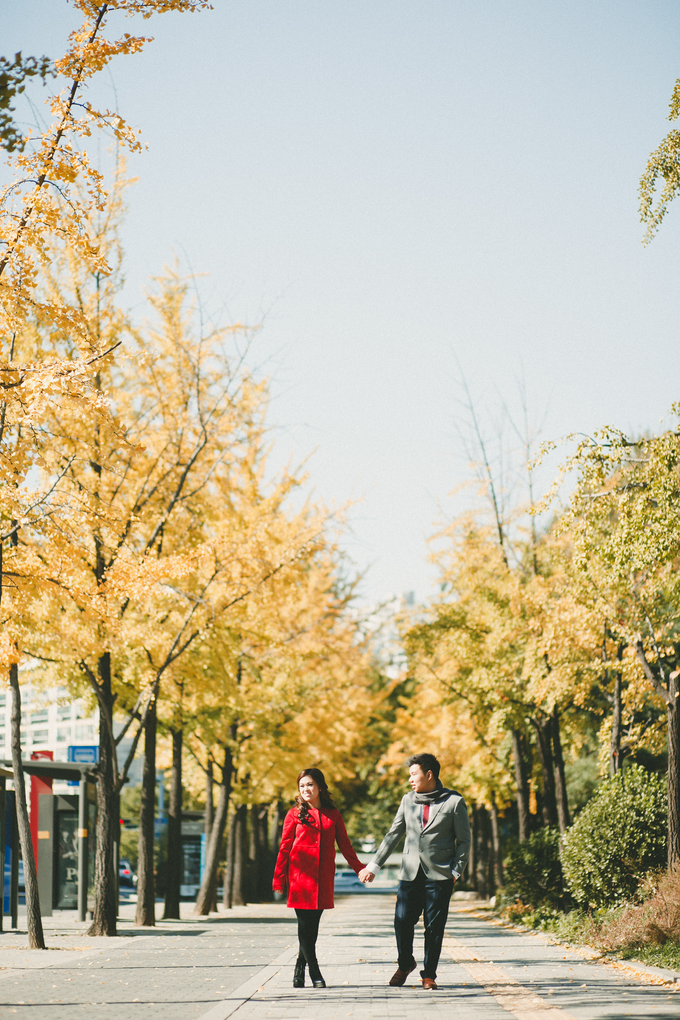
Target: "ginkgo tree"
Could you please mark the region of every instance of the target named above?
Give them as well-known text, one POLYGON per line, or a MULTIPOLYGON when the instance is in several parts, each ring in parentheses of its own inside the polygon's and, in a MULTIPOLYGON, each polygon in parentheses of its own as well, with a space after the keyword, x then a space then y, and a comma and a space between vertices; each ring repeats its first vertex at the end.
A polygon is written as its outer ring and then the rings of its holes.
MULTIPOLYGON (((107 198, 101 175, 89 158, 85 146, 93 131, 106 128, 122 146, 139 149, 139 139, 118 113, 95 108, 83 91, 115 57, 138 52, 148 39, 125 32, 115 40, 107 35, 108 22, 137 15, 143 20, 168 11, 193 11, 209 6, 201 0, 114 0, 110 3, 73 0, 84 21, 70 35, 67 51, 51 65, 48 60, 4 60, 1 68, 3 92, 2 142, 7 155, 9 183, 0 192, 0 341, 1 437, 0 477, 3 496, 0 548, 23 561, 8 573, 24 608, 37 596, 41 578, 27 574, 26 547, 42 540, 47 523, 78 531, 81 518, 92 513, 83 500, 64 495, 59 486, 66 465, 76 459, 70 429, 47 442, 49 418, 57 405, 64 426, 69 416, 96 421, 103 431, 111 430, 110 411, 96 382, 101 362, 112 349, 93 326, 80 302, 65 299, 62 290, 50 295, 42 277, 57 252, 67 246, 93 276, 109 272, 105 257, 88 228, 94 212, 105 210, 107 198), (44 79, 55 75, 59 91, 49 96, 50 119, 46 128, 25 136, 11 120, 11 101, 35 72, 44 79), (45 327, 37 344, 31 342, 32 328, 38 318, 45 327), (31 540, 18 552, 17 529, 30 533, 31 540)), ((15 629, 4 627, 3 664, 10 672, 17 731, 12 742, 21 841, 25 867, 29 945, 44 948, 39 912, 35 864, 29 837, 19 739, 20 700, 17 663, 22 651, 15 629)), ((9 606, 11 620, 16 621, 18 605, 9 606)))
MULTIPOLYGON (((303 478, 284 471, 278 479, 267 479, 265 420, 267 390, 244 366, 249 332, 240 327, 214 328, 192 306, 193 283, 171 269, 155 281, 149 295, 150 321, 134 327, 118 307, 123 265, 118 233, 124 192, 122 175, 112 192, 107 211, 89 225, 110 266, 108 275, 92 273, 75 248, 63 246, 44 275, 44 289, 64 301, 78 299, 93 329, 110 347, 124 340, 115 362, 102 360, 96 375, 97 391, 108 399, 112 416, 103 423, 89 415, 72 422, 58 403, 50 406, 45 425, 52 436, 68 435, 77 457, 55 446, 65 497, 85 507, 77 526, 69 517, 33 551, 44 581, 42 599, 26 610, 24 651, 44 661, 75 693, 90 688, 100 713, 100 749, 93 933, 113 934, 116 920, 114 853, 120 791, 143 736, 145 768, 140 828, 139 924, 154 924, 153 801, 157 712, 181 688, 185 706, 213 704, 221 720, 229 716, 229 702, 215 701, 221 687, 206 664, 214 661, 219 676, 230 656, 214 644, 219 634, 242 632, 253 657, 281 680, 292 662, 304 659, 301 647, 313 630, 318 649, 325 627, 344 607, 328 538, 330 519, 318 509, 290 513, 286 500, 303 478), (125 761, 117 760, 122 739, 133 737, 125 761)), ((348 661, 356 657, 355 629, 347 624, 342 632, 348 661)), ((30 327, 37 342, 51 327, 38 314, 30 327)), ((218 806, 216 834, 225 819, 218 806)))
MULTIPOLYGON (((644 242, 649 243, 655 235, 667 213, 671 202, 675 199, 680 191, 680 130, 673 128, 650 155, 640 181, 639 192, 641 221, 647 225, 644 242), (657 190, 660 181, 664 181, 659 194, 657 190)), ((669 107, 668 121, 676 121, 680 116, 680 78, 675 83, 669 107)))
MULTIPOLYGON (((90 230, 94 213, 105 211, 107 198, 102 175, 92 162, 85 147, 94 132, 105 130, 120 145, 134 151, 140 148, 140 138, 117 111, 94 108, 87 91, 93 81, 116 57, 138 53, 150 39, 124 31, 116 40, 108 35, 108 28, 122 29, 128 20, 136 16, 145 21, 161 13, 194 11, 210 7, 206 0, 113 0, 109 3, 97 3, 92 0, 73 0, 73 5, 82 15, 83 23, 70 34, 67 51, 53 63, 59 89, 49 97, 50 123, 41 131, 16 139, 7 157, 9 182, 0 194, 0 335, 4 344, 0 380, 6 401, 30 423, 40 414, 42 392, 52 390, 57 383, 76 392, 93 376, 92 361, 103 353, 102 339, 92 328, 86 310, 61 292, 47 294, 42 287, 42 272, 63 245, 68 245, 93 275, 109 272, 105 253, 90 230), (17 344, 18 338, 37 310, 50 328, 70 339, 69 353, 43 345, 38 351, 22 351, 17 344)), ((45 71, 44 61, 37 69, 45 71)))
POLYGON ((513 540, 513 556, 504 556, 496 528, 469 513, 439 534, 435 561, 439 567, 440 594, 404 632, 410 673, 419 687, 404 712, 416 727, 424 705, 435 699, 449 715, 458 712, 466 746, 465 765, 456 765, 457 783, 491 816, 491 829, 497 829, 496 814, 516 798, 519 839, 527 839, 532 823, 532 795, 540 791, 543 822, 565 831, 571 822, 567 792, 564 743, 578 742, 579 715, 594 711, 593 690, 603 672, 598 650, 599 616, 580 602, 571 589, 569 545, 549 531, 539 537, 513 540), (531 741, 537 753, 538 774, 531 765, 531 741))
MULTIPOLYGON (((211 535, 205 535, 206 504, 221 478, 234 474, 240 457, 247 455, 252 429, 258 430, 265 390, 245 372, 234 373, 224 330, 194 337, 186 302, 188 286, 172 273, 160 281, 151 302, 158 315, 158 325, 128 335, 127 356, 100 373, 100 386, 111 394, 116 414, 126 422, 125 445, 109 442, 100 428, 88 431, 89 458, 72 462, 64 479, 96 509, 87 527, 68 536, 68 556, 61 552, 62 569, 54 595, 61 605, 60 633, 70 636, 66 652, 56 633, 35 635, 36 655, 50 656, 71 673, 85 677, 97 699, 101 718, 94 931, 108 934, 115 930, 115 871, 112 851, 118 815, 116 802, 143 727, 152 722, 158 688, 166 671, 195 638, 213 594, 236 561, 242 565, 253 550, 251 541, 243 543, 241 561, 229 541, 234 530, 226 502, 224 527, 211 535), (125 763, 117 763, 116 747, 123 735, 114 736, 114 705, 142 718, 134 723, 135 738, 125 763), (127 669, 132 647, 145 657, 144 669, 127 669), (140 630, 139 619, 151 621, 144 634, 140 630), (183 578, 191 578, 190 591, 182 590, 183 578), (156 624, 159 612, 165 627, 156 624)), ((105 316, 101 289, 82 287, 83 301, 88 294, 102 330, 121 327, 115 313, 105 316)), ((255 558, 250 578, 267 572, 255 558)), ((60 431, 64 424, 55 416, 53 431, 60 431)))
MULTIPOLYGON (((341 558, 332 537, 332 526, 322 508, 310 507, 283 525, 298 535, 310 528, 310 541, 297 561, 255 592, 236 618, 226 618, 210 637, 218 641, 209 657, 203 695, 196 702, 188 743, 196 759, 206 764, 209 758, 218 763, 221 772, 220 797, 207 851, 205 872, 196 907, 197 913, 206 913, 211 901, 229 800, 232 794, 238 804, 271 802, 290 795, 301 762, 323 764, 338 779, 350 772, 364 742, 374 696, 370 689, 371 672, 367 649, 347 608, 353 589, 340 581, 341 558)), ((225 885, 225 905, 231 891, 225 885)))
MULTIPOLYGON (((265 488, 256 456, 262 449, 262 437, 256 428, 249 439, 257 470, 252 471, 253 463, 230 465, 230 471, 216 471, 192 508, 199 517, 200 538, 189 555, 196 560, 196 566, 175 581, 165 580, 162 592, 151 591, 148 599, 138 599, 126 626, 129 647, 136 649, 137 673, 156 669, 149 694, 156 701, 166 693, 159 685, 166 668, 182 679, 182 693, 185 700, 211 701, 220 687, 213 672, 223 670, 230 653, 224 647, 219 658, 211 653, 220 633, 240 631, 243 617, 249 618, 257 605, 263 614, 281 591, 281 598, 295 597, 296 581, 323 536, 319 522, 301 515, 288 516, 284 503, 294 481, 289 476, 265 488)), ((139 917, 139 923, 153 923, 153 900, 147 890, 152 884, 152 837, 143 849, 140 841, 140 865, 146 853, 147 870, 140 869, 139 898, 150 896, 145 915, 139 917)), ((173 550, 187 544, 187 527, 169 527, 163 540, 170 569, 173 550)), ((149 821, 153 822, 153 793, 155 782, 155 761, 149 764, 149 821)), ((219 806, 215 821, 218 829, 223 825, 223 814, 219 806)), ((178 685, 169 683, 169 692, 174 693, 178 685)), ((219 709, 223 714, 228 709, 223 701, 219 709)))

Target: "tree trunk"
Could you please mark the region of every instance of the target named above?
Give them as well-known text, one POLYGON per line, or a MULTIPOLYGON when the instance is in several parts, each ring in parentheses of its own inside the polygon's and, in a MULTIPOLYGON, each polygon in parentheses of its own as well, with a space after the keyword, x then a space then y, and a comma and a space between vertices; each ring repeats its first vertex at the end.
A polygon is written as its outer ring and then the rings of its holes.
POLYGON ((209 757, 206 772, 206 796, 205 819, 205 829, 206 845, 209 840, 211 835, 214 817, 214 796, 213 791, 214 783, 213 760, 209 757))
POLYGON ((252 805, 250 816, 251 825, 250 836, 250 850, 249 855, 251 863, 251 896, 253 902, 265 902, 271 899, 271 877, 268 832, 268 805, 264 804, 252 805))
POLYGON ((95 850, 94 899, 93 922, 87 934, 91 936, 115 936, 117 932, 118 890, 118 877, 116 873, 115 846, 119 828, 117 763, 112 727, 114 699, 111 682, 111 656, 107 651, 99 658, 97 695, 100 713, 99 756, 96 787, 97 807, 95 850))
POLYGON ((260 805, 258 816, 257 861, 257 893, 259 902, 267 902, 272 900, 272 883, 274 862, 270 851, 269 840, 269 805, 260 805))
POLYGON ((167 840, 167 882, 165 900, 164 919, 180 919, 180 899, 183 864, 182 837, 181 833, 183 788, 182 787, 182 755, 183 733, 182 728, 172 731, 172 765, 170 787, 167 840))
POLYGON ((232 905, 245 905, 247 901, 247 805, 240 805, 235 812, 234 821, 235 834, 234 861, 232 887, 232 905))
POLYGON ((260 862, 259 845, 259 805, 252 804, 249 812, 248 841, 248 889, 247 898, 248 902, 259 902, 259 870, 258 866, 260 862))
MULTIPOLYGON (((206 772, 206 798, 205 821, 205 838, 207 847, 210 841, 214 819, 214 797, 213 793, 214 781, 213 759, 209 757, 206 772)), ((217 882, 215 881, 212 891, 212 898, 209 905, 209 912, 217 912, 217 882)))
POLYGON ((523 842, 528 838, 530 831, 530 810, 529 806, 530 792, 525 751, 525 742, 522 734, 517 730, 513 729, 512 733, 514 765, 517 790, 518 826, 519 843, 523 842))
POLYGON ((25 782, 21 754, 21 697, 18 676, 18 664, 11 664, 9 674, 12 693, 11 741, 17 823, 24 865, 25 887, 25 895, 29 948, 46 950, 41 917, 36 864, 31 836, 27 804, 25 782))
POLYGON ((543 795, 542 802, 545 826, 557 827, 559 823, 555 786, 554 763, 552 751, 552 716, 531 720, 536 730, 538 739, 538 747, 541 764, 543 783, 543 795))
POLYGON ((621 672, 617 671, 615 675, 613 697, 613 704, 612 725, 610 747, 610 776, 613 777, 620 771, 621 765, 621 733, 622 711, 622 683, 621 672))
POLYGON ((503 866, 499 825, 499 819, 495 796, 496 795, 492 794, 491 823, 491 827, 494 856, 495 875, 496 885, 502 888, 504 884, 503 866))
POLYGON ((195 916, 206 916, 215 900, 217 872, 229 805, 233 773, 233 760, 231 751, 227 748, 222 769, 222 778, 217 807, 209 841, 206 850, 206 860, 203 878, 198 894, 194 912, 195 916))
POLYGON ((477 843, 477 831, 478 827, 477 812, 475 804, 471 803, 468 806, 471 834, 471 840, 470 851, 466 873, 468 877, 468 883, 472 889, 476 888, 477 843))
POLYGON ((678 682, 679 678, 674 671, 670 673, 668 684, 668 706, 667 710, 668 728, 668 865, 669 869, 680 861, 680 710, 678 706, 680 686, 678 682))
POLYGON ((561 741, 559 715, 556 705, 552 714, 552 736, 555 771, 556 796, 560 833, 566 832, 570 825, 570 815, 564 763, 561 741))
POLYGON ((276 859, 280 845, 284 820, 286 812, 285 806, 279 799, 276 804, 273 821, 271 843, 273 857, 276 859))
POLYGON ((271 831, 269 834, 269 841, 271 856, 271 876, 273 879, 273 874, 277 858, 281 840, 283 824, 286 813, 286 806, 278 799, 275 804, 274 811, 270 813, 270 819, 271 831))
POLYGON ((232 907, 232 897, 234 866, 235 834, 234 813, 232 813, 229 825, 228 833, 226 863, 223 890, 223 905, 226 910, 232 907))
POLYGON ((489 851, 488 814, 485 805, 478 805, 476 812, 477 828, 476 837, 477 846, 476 861, 476 886, 480 898, 487 899, 489 895, 489 851))
POLYGON ((144 728, 145 741, 141 805, 140 811, 137 904, 135 923, 140 926, 155 926, 154 838, 155 834, 156 751, 157 707, 155 696, 148 707, 144 728))

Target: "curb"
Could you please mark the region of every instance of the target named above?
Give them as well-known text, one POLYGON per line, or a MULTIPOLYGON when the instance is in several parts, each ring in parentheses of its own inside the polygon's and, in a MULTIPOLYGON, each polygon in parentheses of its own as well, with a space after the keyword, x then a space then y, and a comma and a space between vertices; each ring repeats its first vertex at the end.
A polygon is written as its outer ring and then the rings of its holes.
POLYGON ((523 934, 531 934, 541 936, 556 945, 561 945, 594 962, 598 962, 645 976, 667 984, 680 985, 680 972, 645 964, 632 959, 625 959, 615 956, 602 954, 588 945, 573 944, 557 938, 542 930, 528 928, 505 920, 497 914, 488 914, 473 910, 467 911, 498 926, 515 930, 523 934))
POLYGON ((626 969, 660 979, 665 983, 676 984, 680 984, 680 972, 674 971, 640 963, 634 960, 625 960, 617 957, 603 958, 599 958, 601 962, 617 965, 617 968, 626 969))

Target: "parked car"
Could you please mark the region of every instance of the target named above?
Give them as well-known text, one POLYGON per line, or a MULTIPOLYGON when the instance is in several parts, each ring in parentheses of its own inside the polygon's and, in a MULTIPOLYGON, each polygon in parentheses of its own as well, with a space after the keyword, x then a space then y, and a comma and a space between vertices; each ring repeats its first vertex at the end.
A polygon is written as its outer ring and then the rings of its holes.
POLYGON ((129 859, 121 859, 119 863, 119 886, 127 888, 134 888, 137 883, 137 875, 133 872, 129 859))
POLYGON ((338 870, 335 875, 335 882, 334 886, 335 892, 349 892, 366 891, 364 886, 353 870, 338 870))

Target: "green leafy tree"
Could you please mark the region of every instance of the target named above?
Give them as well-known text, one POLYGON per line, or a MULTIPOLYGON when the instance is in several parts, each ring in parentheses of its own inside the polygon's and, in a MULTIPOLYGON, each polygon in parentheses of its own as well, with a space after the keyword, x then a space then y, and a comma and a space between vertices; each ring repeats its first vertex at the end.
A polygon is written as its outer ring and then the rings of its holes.
MULTIPOLYGON (((680 669, 680 530, 677 523, 680 510, 680 434, 676 427, 656 436, 632 439, 613 427, 581 439, 573 456, 567 460, 564 470, 578 474, 569 509, 560 526, 568 529, 574 548, 574 561, 611 634, 625 646, 624 661, 638 687, 644 683, 658 707, 665 707, 668 755, 668 866, 680 860, 680 669)), ((680 407, 674 407, 674 417, 678 420, 680 407)))
MULTIPOLYGON (((647 225, 644 239, 644 243, 651 241, 666 215, 670 203, 680 191, 680 131, 673 129, 665 137, 660 144, 650 155, 644 172, 641 178, 639 188, 641 221, 647 225), (657 196, 657 186, 661 179, 664 183, 660 195, 657 196)), ((669 120, 676 121, 680 115, 680 78, 675 84, 670 104, 669 120)))

